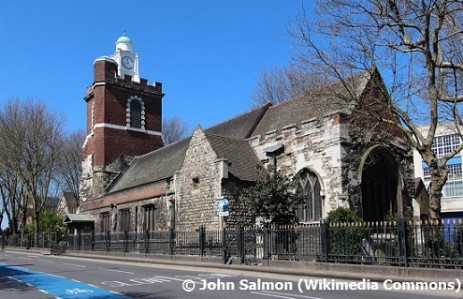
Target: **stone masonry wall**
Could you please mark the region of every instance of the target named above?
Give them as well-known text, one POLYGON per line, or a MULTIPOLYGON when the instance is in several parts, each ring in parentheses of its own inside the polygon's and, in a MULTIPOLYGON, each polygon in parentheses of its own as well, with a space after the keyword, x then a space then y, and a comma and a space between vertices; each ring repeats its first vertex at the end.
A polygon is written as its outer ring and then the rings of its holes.
POLYGON ((323 217, 325 217, 329 211, 339 206, 347 206, 343 199, 342 176, 341 143, 343 141, 341 134, 342 129, 337 115, 329 115, 322 118, 310 119, 302 123, 301 128, 294 126, 289 126, 278 132, 270 132, 263 136, 256 137, 249 140, 259 158, 267 164, 273 163, 271 158, 265 154, 265 149, 273 145, 280 144, 284 144, 284 152, 277 157, 277 167, 289 174, 296 175, 302 170, 306 168, 316 173, 319 178, 325 197, 323 205, 323 217))
POLYGON ((255 223, 255 220, 249 215, 245 206, 240 200, 241 191, 242 189, 250 186, 250 183, 242 182, 238 182, 231 180, 223 180, 222 185, 222 192, 223 196, 229 200, 229 215, 226 219, 226 225, 228 228, 235 227, 239 224, 250 224, 255 223))
POLYGON ((386 149, 393 157, 397 165, 400 174, 401 184, 403 184, 400 195, 402 199, 403 210, 408 216, 412 215, 411 197, 413 197, 414 183, 413 161, 412 152, 410 146, 397 136, 390 134, 385 131, 381 132, 373 131, 367 128, 346 126, 346 137, 342 145, 343 159, 344 163, 343 172, 343 185, 348 197, 349 207, 358 212, 361 216, 362 210, 361 173, 361 160, 368 154, 368 150, 374 147, 380 147, 386 149))
POLYGON ((177 177, 176 181, 177 187, 176 204, 177 216, 176 221, 178 230, 190 230, 204 224, 207 229, 217 229, 219 225, 219 219, 217 211, 217 205, 221 190, 218 168, 216 162, 217 156, 202 130, 198 128, 194 132, 188 149, 186 153, 181 172, 177 177))

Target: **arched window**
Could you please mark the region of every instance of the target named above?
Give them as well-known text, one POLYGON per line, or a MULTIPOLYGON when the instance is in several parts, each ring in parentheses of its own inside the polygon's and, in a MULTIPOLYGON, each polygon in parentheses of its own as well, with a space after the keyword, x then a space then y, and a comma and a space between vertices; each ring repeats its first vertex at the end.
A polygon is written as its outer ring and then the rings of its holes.
POLYGON ((307 198, 303 206, 298 209, 297 214, 298 221, 305 222, 316 221, 320 221, 322 214, 322 206, 321 185, 317 176, 311 170, 305 169, 299 173, 298 178, 299 181, 296 192, 300 192, 305 191, 307 194, 307 198))
POLYGON ((144 130, 145 128, 145 107, 143 102, 141 98, 137 96, 132 96, 128 99, 127 104, 126 115, 127 127, 129 128, 140 129, 144 130))

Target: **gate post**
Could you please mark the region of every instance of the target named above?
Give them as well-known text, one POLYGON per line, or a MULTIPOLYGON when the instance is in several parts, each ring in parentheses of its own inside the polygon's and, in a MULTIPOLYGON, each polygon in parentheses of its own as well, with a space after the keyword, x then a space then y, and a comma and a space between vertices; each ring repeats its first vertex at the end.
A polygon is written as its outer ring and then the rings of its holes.
POLYGON ((124 232, 124 252, 128 252, 130 250, 128 249, 129 245, 128 247, 129 241, 129 237, 128 232, 126 229, 124 232))
POLYGON ((271 257, 270 248, 270 234, 269 223, 265 223, 263 229, 263 259, 268 259, 271 257))
POLYGON ((244 231, 244 227, 240 223, 237 227, 236 233, 237 245, 238 252, 240 259, 241 264, 244 264, 245 262, 245 248, 244 231))
POLYGON ((407 248, 408 242, 407 233, 406 222, 404 218, 400 218, 397 224, 399 249, 399 256, 401 261, 401 265, 405 266, 403 267, 408 267, 408 253, 407 248))
POLYGON ((149 231, 147 230, 146 229, 143 233, 144 249, 146 255, 149 251, 149 231))
POLYGON ((198 233, 199 233, 199 242, 200 256, 204 256, 205 254, 205 244, 206 246, 205 237, 205 229, 204 225, 200 225, 198 233))
POLYGON ((326 262, 328 259, 328 240, 329 236, 328 231, 328 226, 326 222, 322 219, 320 222, 320 230, 321 254, 320 259, 322 262, 326 262))
POLYGON ((94 251, 95 243, 95 233, 94 229, 92 229, 91 234, 91 251, 94 251))
MULTIPOLYGON (((79 230, 77 235, 75 239, 77 239, 77 246, 77 250, 81 251, 79 250, 81 250, 82 240, 81 231, 79 230)), ((76 247, 74 244, 74 250, 75 248, 76 250, 75 246, 76 247)))
POLYGON ((109 251, 110 251, 110 242, 111 244, 110 236, 111 236, 109 231, 107 231, 106 234, 106 248, 107 246, 106 250, 109 251))
POLYGON ((228 254, 226 238, 226 229, 227 228, 223 227, 222 232, 222 242, 223 260, 224 264, 227 264, 228 260, 228 254))
POLYGON ((175 231, 174 227, 170 227, 169 230, 169 254, 172 255, 174 254, 175 244, 175 231))

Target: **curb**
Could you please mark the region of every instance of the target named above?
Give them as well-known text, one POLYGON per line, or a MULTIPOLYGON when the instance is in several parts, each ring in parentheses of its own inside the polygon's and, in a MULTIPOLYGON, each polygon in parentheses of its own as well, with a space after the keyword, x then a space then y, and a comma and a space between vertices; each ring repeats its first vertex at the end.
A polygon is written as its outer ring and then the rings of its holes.
MULTIPOLYGON (((453 269, 421 268, 408 268, 388 266, 324 263, 309 261, 310 262, 296 261, 264 261, 263 265, 223 264, 220 258, 212 258, 192 256, 168 256, 122 253, 110 253, 104 254, 97 252, 88 253, 78 252, 69 252, 62 255, 65 257, 70 257, 92 259, 98 259, 98 260, 111 258, 111 260, 121 262, 127 262, 182 266, 242 271, 307 277, 339 279, 360 281, 364 279, 377 282, 382 282, 388 279, 401 282, 412 281, 425 281, 432 282, 437 280, 445 282, 458 280, 463 281, 463 270, 453 269)), ((16 248, 11 248, 7 247, 4 251, 16 251, 50 255, 50 251, 16 248)))

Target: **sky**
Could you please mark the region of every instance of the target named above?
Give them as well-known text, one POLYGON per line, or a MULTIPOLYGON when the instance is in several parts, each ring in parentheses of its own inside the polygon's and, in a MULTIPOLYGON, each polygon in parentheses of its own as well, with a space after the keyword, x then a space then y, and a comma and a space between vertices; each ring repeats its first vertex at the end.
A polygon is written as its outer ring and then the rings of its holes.
POLYGON ((262 71, 287 65, 295 51, 294 42, 288 33, 288 27, 301 11, 302 7, 310 14, 312 10, 312 1, 302 0, 150 0, 123 1, 119 0, 89 0, 67 1, 36 0, 10 1, 0 1, 0 50, 1 64, 0 105, 13 98, 38 100, 45 102, 50 109, 66 117, 65 129, 69 132, 85 128, 86 119, 84 98, 87 86, 92 85, 93 73, 93 62, 97 57, 114 53, 116 40, 125 31, 134 43, 134 51, 140 55, 140 75, 151 83, 155 81, 162 82, 165 95, 163 102, 163 117, 178 117, 187 122, 191 130, 197 125, 205 128, 249 110, 252 104, 251 97, 262 71))
POLYGON ((83 99, 87 87, 93 83, 93 62, 97 57, 114 54, 116 41, 125 31, 134 44, 134 51, 140 55, 140 75, 151 83, 157 81, 163 83, 163 118, 178 117, 186 122, 192 131, 197 125, 206 128, 249 110, 252 104, 251 97, 257 86, 258 78, 262 71, 287 66, 295 52, 294 42, 287 32, 290 24, 304 9, 309 15, 312 10, 312 0, 172 0, 75 0, 29 0, 17 1, 0 0, 0 52, 1 62, 0 107, 9 100, 15 98, 45 102, 50 110, 65 117, 65 132, 72 132, 86 128, 86 104, 83 99))

